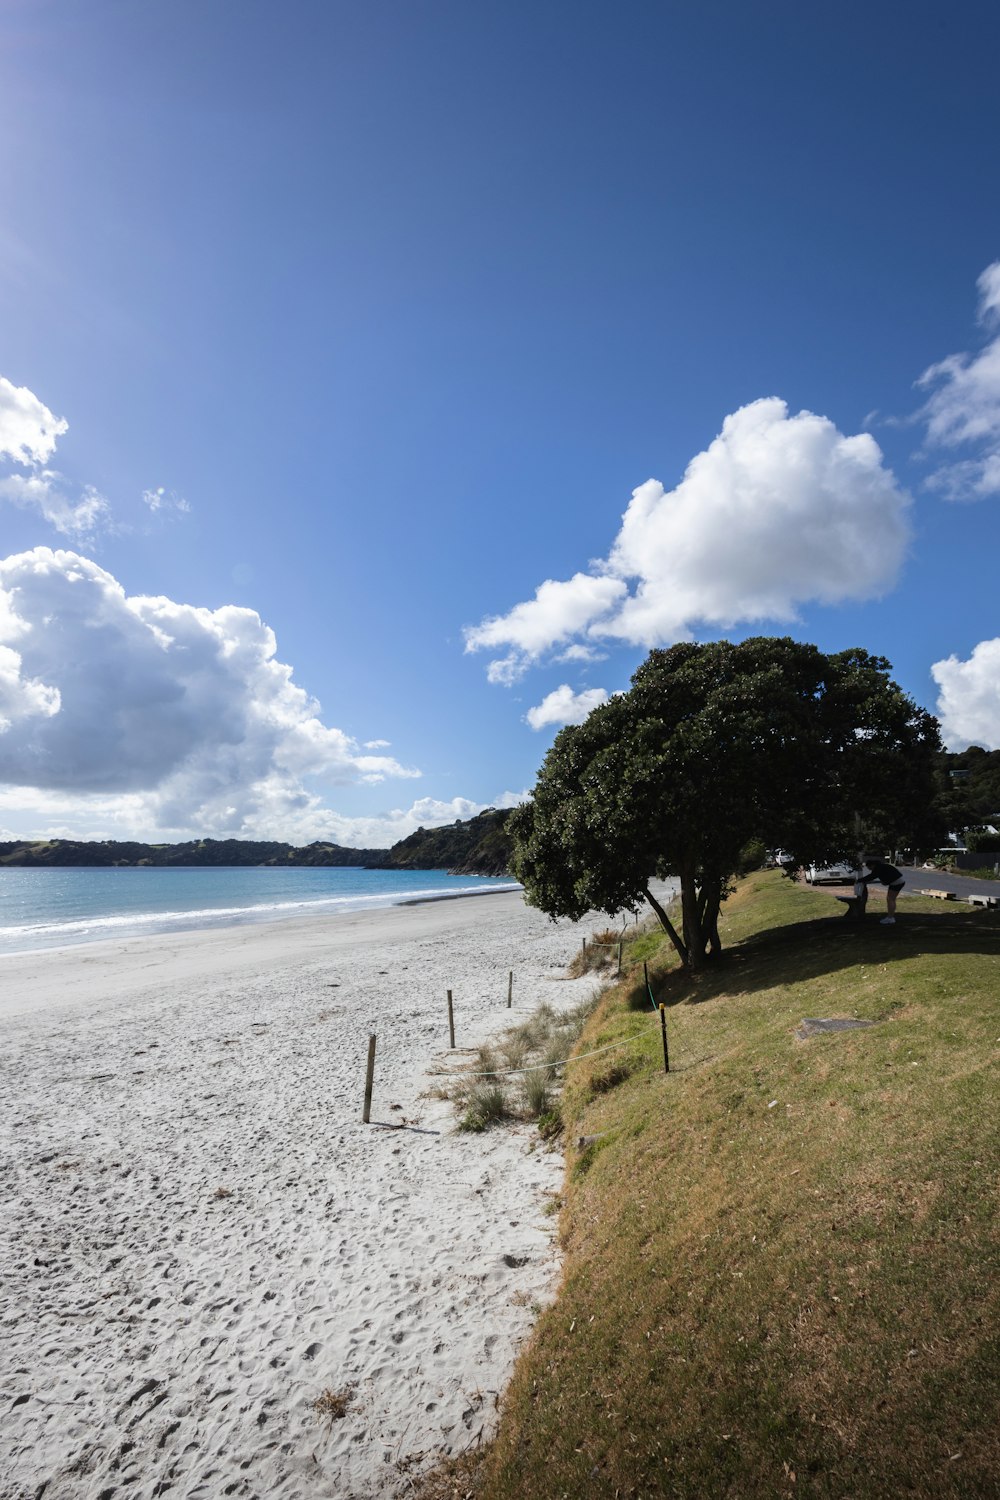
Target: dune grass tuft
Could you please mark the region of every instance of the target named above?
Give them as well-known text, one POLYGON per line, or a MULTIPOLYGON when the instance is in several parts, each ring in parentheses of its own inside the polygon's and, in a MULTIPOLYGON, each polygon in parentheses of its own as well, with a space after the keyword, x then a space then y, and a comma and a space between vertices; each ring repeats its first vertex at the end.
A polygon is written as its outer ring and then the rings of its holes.
POLYGON ((466 1096, 465 1109, 460 1122, 460 1128, 465 1131, 480 1132, 512 1116, 512 1109, 507 1090, 502 1081, 492 1080, 481 1080, 474 1084, 466 1096))

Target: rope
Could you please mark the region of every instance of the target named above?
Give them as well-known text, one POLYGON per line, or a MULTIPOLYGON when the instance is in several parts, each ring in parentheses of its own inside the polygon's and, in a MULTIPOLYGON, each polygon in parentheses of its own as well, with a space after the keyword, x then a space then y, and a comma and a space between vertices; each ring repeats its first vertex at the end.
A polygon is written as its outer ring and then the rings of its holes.
POLYGON ((478 1072, 455 1071, 434 1076, 462 1078, 482 1078, 512 1076, 542 1069, 561 1067, 569 1063, 599 1054, 617 1047, 628 1045, 644 1040, 644 1036, 638 1035, 618 1041, 582 1054, 552 1062, 545 1062, 520 1068, 478 1072))

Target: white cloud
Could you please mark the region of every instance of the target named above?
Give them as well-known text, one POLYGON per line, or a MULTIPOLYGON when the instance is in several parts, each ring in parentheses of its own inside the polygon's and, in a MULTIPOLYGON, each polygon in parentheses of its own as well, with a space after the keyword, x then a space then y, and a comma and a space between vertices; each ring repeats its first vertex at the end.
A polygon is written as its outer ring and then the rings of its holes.
POLYGON ((510 645, 510 655, 490 664, 491 681, 512 681, 546 652, 580 634, 582 646, 610 637, 648 647, 688 638, 697 624, 728 629, 749 621, 793 621, 802 602, 834 604, 878 597, 894 585, 908 546, 907 495, 884 464, 881 451, 869 433, 845 437, 827 418, 805 411, 791 417, 783 400, 771 398, 754 402, 726 418, 718 438, 692 460, 679 484, 671 492, 652 479, 635 490, 607 559, 565 583, 546 581, 531 600, 466 632, 467 651, 510 645))
POLYGON ((480 625, 465 629, 466 652, 507 645, 514 647, 508 656, 491 662, 488 669, 489 680, 506 684, 516 681, 540 654, 585 628, 619 602, 628 590, 625 583, 615 578, 578 573, 568 581, 547 580, 538 587, 534 599, 517 605, 505 616, 486 619, 480 625))
POLYGON ((349 847, 385 848, 421 828, 432 828, 471 818, 491 807, 499 809, 513 808, 530 799, 531 793, 526 789, 519 792, 506 791, 488 804, 458 796, 446 802, 428 797, 416 799, 408 809, 397 809, 375 816, 350 817, 328 810, 311 819, 309 827, 320 831, 310 833, 309 838, 324 837, 349 847))
POLYGON ((607 659, 607 652, 601 651, 595 647, 581 644, 572 644, 553 658, 557 663, 591 663, 607 659))
POLYGON ((0 455, 23 465, 46 463, 54 451, 57 440, 68 430, 68 422, 57 417, 26 387, 16 387, 6 378, 0 377, 0 455))
POLYGON ((510 809, 532 800, 532 789, 525 788, 518 792, 506 791, 490 805, 500 809, 510 809))
POLYGON ((980 295, 979 314, 981 321, 987 322, 1000 317, 1000 261, 995 261, 983 271, 977 280, 977 285, 980 295))
POLYGON ((608 701, 608 693, 601 687, 574 693, 569 685, 562 684, 546 696, 540 704, 527 710, 525 718, 530 727, 536 731, 550 725, 574 725, 582 723, 593 709, 608 701))
POLYGON ((110 516, 110 508, 105 498, 91 486, 85 486, 76 501, 68 499, 61 475, 49 470, 43 470, 27 476, 15 474, 0 477, 0 497, 23 509, 34 509, 61 534, 77 538, 85 538, 106 523, 110 516))
POLYGON ((144 490, 141 495, 142 501, 152 514, 164 513, 170 511, 187 514, 192 510, 188 500, 161 486, 144 490))
POLYGON ((931 672, 940 689, 937 711, 946 745, 952 750, 960 750, 974 743, 989 749, 1000 749, 1000 637, 978 643, 966 662, 953 655, 932 665, 931 672))
POLYGON ((79 539, 89 536, 109 519, 110 509, 106 500, 92 485, 83 486, 77 499, 70 499, 66 482, 55 470, 41 467, 52 457, 58 438, 68 430, 68 422, 58 418, 26 387, 17 387, 0 376, 0 457, 30 470, 29 474, 11 473, 0 476, 0 500, 6 500, 22 509, 35 510, 61 534, 79 539))
POLYGON ((346 734, 321 722, 320 705, 292 681, 292 668, 277 660, 275 635, 252 610, 229 605, 213 611, 158 597, 129 597, 112 575, 74 552, 40 548, 0 561, 0 782, 60 797, 138 797, 142 826, 230 835, 303 825, 324 807, 311 782, 331 785, 420 775, 389 757, 368 753, 346 734))
MULTIPOLYGON (((930 477, 927 485, 942 492, 948 500, 975 500, 1000 493, 1000 334, 995 335, 977 354, 963 353, 950 356, 926 369, 917 385, 932 392, 916 416, 926 425, 926 449, 975 448, 973 455, 939 467, 930 477)), ((988 325, 1000 319, 1000 260, 990 265, 978 279, 980 320, 988 325)))

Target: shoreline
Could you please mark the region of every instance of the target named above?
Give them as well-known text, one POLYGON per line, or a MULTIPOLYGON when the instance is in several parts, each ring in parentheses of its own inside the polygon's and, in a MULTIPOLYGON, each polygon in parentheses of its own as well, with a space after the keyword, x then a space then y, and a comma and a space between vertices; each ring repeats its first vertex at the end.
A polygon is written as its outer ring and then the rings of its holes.
POLYGON ((563 1163, 527 1125, 459 1136, 451 1105, 432 1096, 436 1070, 454 1070, 477 1044, 546 1000, 560 1010, 591 991, 593 980, 564 980, 579 934, 493 889, 471 904, 460 897, 330 916, 118 940, 9 957, 0 1020, 0 1178, 10 1273, 0 1291, 3 1383, 13 1403, 5 1420, 0 1498, 19 1497, 45 1484, 64 1500, 87 1500, 108 1484, 172 1485, 179 1494, 265 1495, 288 1500, 409 1493, 408 1474, 488 1436, 519 1345, 555 1288, 558 1262, 545 1201, 561 1187, 563 1163), (378 1035, 372 1127, 360 1122, 368 1034, 378 1035), (346 1415, 322 1420, 312 1405, 325 1392, 349 1392, 346 1415), (448 1052, 445 989, 454 990, 457 1052, 448 1052), (515 971, 515 1007, 505 1008, 508 970, 515 971))
MULTIPOLYGON (((240 919, 237 908, 225 915, 230 919, 188 926, 182 925, 189 919, 186 913, 176 914, 177 925, 164 925, 159 929, 81 939, 76 941, 0 952, 0 964, 12 959, 25 960, 50 954, 92 950, 99 945, 125 943, 219 932, 230 932, 287 923, 338 920, 367 913, 376 914, 398 907, 428 904, 445 901, 459 901, 493 895, 523 894, 523 886, 513 883, 509 886, 496 886, 452 892, 433 893, 396 900, 387 895, 382 905, 373 904, 383 899, 379 896, 370 898, 370 904, 343 907, 333 911, 324 908, 328 903, 302 901, 294 904, 294 911, 282 911, 271 908, 246 908, 246 914, 240 919)), ((151 923, 163 919, 163 914, 151 914, 151 923)), ((191 917, 211 914, 211 908, 202 913, 190 913, 191 917)))
POLYGON ((419 896, 392 903, 401 906, 418 906, 437 902, 463 900, 491 895, 509 895, 514 894, 523 895, 523 887, 519 884, 513 884, 509 887, 495 887, 487 889, 458 892, 449 892, 438 895, 419 896))

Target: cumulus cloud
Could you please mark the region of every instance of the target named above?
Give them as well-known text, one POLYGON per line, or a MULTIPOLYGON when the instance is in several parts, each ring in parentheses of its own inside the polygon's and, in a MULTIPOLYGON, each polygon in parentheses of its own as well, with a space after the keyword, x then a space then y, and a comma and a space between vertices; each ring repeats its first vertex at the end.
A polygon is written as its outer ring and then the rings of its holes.
POLYGON ((292 680, 292 668, 277 660, 275 636, 254 611, 230 605, 211 611, 161 597, 129 596, 109 573, 74 552, 39 548, 0 561, 0 782, 54 796, 139 798, 145 825, 229 835, 288 825, 322 810, 321 800, 310 783, 341 784, 420 775, 390 757, 369 753, 343 732, 322 723, 320 705, 292 680))
POLYGON ((608 700, 608 693, 602 688, 588 689, 575 694, 569 685, 562 684, 546 696, 541 703, 527 711, 525 718, 530 727, 537 731, 551 725, 563 726, 580 724, 588 717, 591 711, 608 700))
POLYGON ((955 752, 976 743, 990 749, 1000 748, 1000 637, 978 643, 966 662, 953 655, 932 665, 931 672, 940 690, 937 711, 946 745, 955 752))
POLYGON ((313 817, 309 827, 322 829, 321 834, 313 833, 309 837, 323 836, 348 847, 386 848, 420 828, 432 828, 471 818, 489 808, 505 809, 512 808, 530 800, 531 794, 527 788, 519 792, 506 791, 488 803, 482 803, 460 796, 444 801, 428 797, 417 799, 406 809, 397 809, 375 816, 350 817, 328 810, 313 817))
POLYGON ((534 599, 517 605, 505 616, 490 618, 465 631, 466 652, 509 645, 514 649, 505 657, 493 660, 487 669, 490 681, 508 684, 518 679, 540 654, 582 630, 621 600, 627 592, 627 585, 618 578, 578 573, 568 581, 546 580, 537 588, 534 599))
POLYGON ((63 419, 58 418, 26 387, 16 387, 6 378, 0 377, 0 455, 23 465, 45 464, 51 456, 57 441, 68 429, 68 423, 63 419))
POLYGON ((908 546, 907 495, 883 461, 881 450, 869 433, 845 437, 827 418, 805 411, 791 417, 783 400, 771 398, 754 402, 727 417, 718 438, 692 460, 679 484, 671 492, 652 479, 635 490, 607 558, 567 582, 546 581, 533 599, 466 631, 466 651, 509 646, 509 654, 490 663, 490 680, 512 681, 547 652, 581 635, 580 646, 612 638, 648 647, 688 638, 696 625, 730 628, 755 620, 793 621, 803 602, 834 604, 878 597, 894 586, 908 546))
POLYGON ((532 794, 531 789, 525 788, 518 792, 506 791, 490 805, 499 809, 511 809, 531 800, 532 794))
MULTIPOLYGON (((932 392, 916 416, 926 425, 926 449, 971 449, 971 455, 941 466, 932 473, 927 483, 950 500, 969 501, 1000 494, 1000 331, 977 353, 957 353, 927 368, 917 385, 932 392)), ((995 327, 1000 320, 1000 260, 990 265, 978 279, 980 322, 995 327)))

